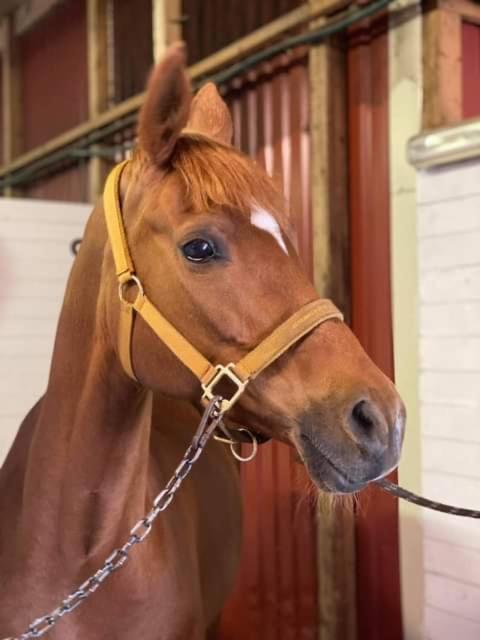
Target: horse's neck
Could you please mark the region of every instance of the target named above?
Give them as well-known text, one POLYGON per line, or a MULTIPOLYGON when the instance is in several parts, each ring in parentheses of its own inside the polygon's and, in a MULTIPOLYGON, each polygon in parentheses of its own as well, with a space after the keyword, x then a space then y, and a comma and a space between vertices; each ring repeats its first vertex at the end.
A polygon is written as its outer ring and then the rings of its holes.
POLYGON ((34 540, 41 540, 43 552, 46 543, 76 556, 80 553, 90 554, 107 540, 111 543, 124 519, 130 522, 144 510, 147 487, 152 402, 150 394, 140 389, 126 378, 104 333, 103 314, 99 313, 97 301, 102 269, 104 241, 93 240, 88 246, 94 232, 100 238, 104 230, 101 221, 95 221, 96 213, 84 241, 87 245, 77 258, 78 262, 72 271, 58 328, 48 388, 39 413, 29 453, 25 481, 22 520, 34 540))

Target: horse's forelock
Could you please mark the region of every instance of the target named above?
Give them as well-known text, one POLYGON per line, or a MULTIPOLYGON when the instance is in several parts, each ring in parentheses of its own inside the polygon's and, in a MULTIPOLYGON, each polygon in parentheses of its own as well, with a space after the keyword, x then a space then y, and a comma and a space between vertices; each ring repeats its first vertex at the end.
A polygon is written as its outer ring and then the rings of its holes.
POLYGON ((250 215, 254 206, 260 206, 274 215, 282 227, 288 228, 288 220, 285 213, 286 205, 283 196, 265 171, 248 157, 231 147, 217 142, 205 136, 188 132, 180 137, 171 158, 171 166, 178 174, 184 188, 189 207, 195 212, 204 212, 221 209, 240 211, 250 215))

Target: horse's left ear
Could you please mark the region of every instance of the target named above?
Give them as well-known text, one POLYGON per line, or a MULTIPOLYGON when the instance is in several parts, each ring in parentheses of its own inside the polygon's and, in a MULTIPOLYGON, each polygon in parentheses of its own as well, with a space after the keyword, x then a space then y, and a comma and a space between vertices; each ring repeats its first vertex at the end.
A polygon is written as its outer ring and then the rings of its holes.
POLYGON ((148 83, 145 100, 140 111, 138 127, 139 143, 150 159, 155 165, 162 167, 167 164, 182 130, 186 125, 190 111, 191 99, 191 92, 190 83, 186 73, 186 48, 184 43, 180 42, 170 46, 162 60, 153 70, 148 83))
POLYGON ((204 134, 224 144, 230 145, 232 141, 233 131, 232 119, 228 108, 214 84, 210 82, 202 87, 195 96, 192 102, 190 116, 187 124, 187 128, 204 134))

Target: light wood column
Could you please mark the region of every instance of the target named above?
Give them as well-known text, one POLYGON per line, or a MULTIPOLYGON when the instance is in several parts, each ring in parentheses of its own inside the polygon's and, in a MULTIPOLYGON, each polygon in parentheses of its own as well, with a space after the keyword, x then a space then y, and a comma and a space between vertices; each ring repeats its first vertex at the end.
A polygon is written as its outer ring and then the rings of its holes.
POLYGON ((426 129, 449 125, 459 122, 462 118, 462 18, 453 1, 446 5, 439 1, 425 4, 425 11, 423 21, 423 75, 424 81, 423 100, 422 129, 426 129))
MULTIPOLYGON (((21 134, 21 100, 20 65, 18 48, 14 33, 14 26, 13 15, 8 15, 1 20, 1 36, 2 48, 1 52, 2 68, 3 118, 3 164, 10 164, 21 152, 22 143, 21 134)), ((4 190, 4 195, 9 196, 15 195, 15 190, 10 187, 4 190)))
MULTIPOLYGON (((109 54, 108 45, 108 0, 87 0, 88 79, 89 101, 89 118, 93 120, 108 109, 108 58, 109 54)), ((94 204, 102 192, 104 182, 108 169, 108 165, 102 158, 95 156, 90 158, 89 165, 89 200, 94 204)))
MULTIPOLYGON (((331 297, 344 312, 347 320, 350 314, 349 290, 348 211, 346 130, 347 125, 346 106, 346 73, 345 54, 339 42, 333 40, 311 47, 309 55, 311 134, 311 182, 314 270, 315 285, 321 296, 331 297)), ((318 546, 317 554, 319 589, 319 640, 356 640, 355 551, 354 520, 353 512, 342 506, 323 508, 320 504, 317 522, 318 546)), ((312 6, 318 6, 318 1, 312 0, 312 6)))
POLYGON ((152 5, 153 14, 152 18, 154 51, 154 60, 157 61, 162 57, 167 47, 173 42, 182 39, 182 34, 181 23, 180 19, 181 15, 181 0, 153 0, 152 5))

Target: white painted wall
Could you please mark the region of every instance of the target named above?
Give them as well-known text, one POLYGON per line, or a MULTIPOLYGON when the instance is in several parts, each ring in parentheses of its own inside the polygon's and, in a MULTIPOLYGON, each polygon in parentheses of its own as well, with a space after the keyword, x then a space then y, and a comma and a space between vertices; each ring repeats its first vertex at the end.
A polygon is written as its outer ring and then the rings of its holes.
MULTIPOLYGON (((480 159, 417 173, 418 199, 418 241, 420 320, 419 344, 420 348, 420 400, 422 451, 421 467, 423 491, 426 496, 457 505, 480 508, 480 159)), ((480 522, 425 511, 423 515, 424 539, 425 615, 425 638, 432 640, 478 640, 480 636, 480 522)))
POLYGON ((89 205, 0 198, 0 459, 2 463, 17 430, 24 416, 44 391, 46 386, 57 320, 63 298, 65 285, 73 258, 70 248, 71 241, 82 236, 84 225, 91 209, 89 205))

